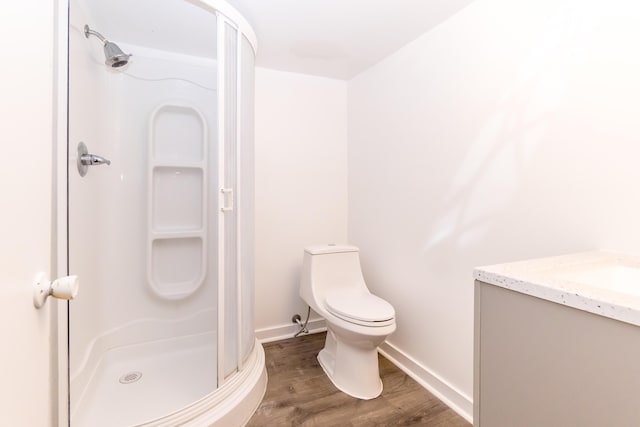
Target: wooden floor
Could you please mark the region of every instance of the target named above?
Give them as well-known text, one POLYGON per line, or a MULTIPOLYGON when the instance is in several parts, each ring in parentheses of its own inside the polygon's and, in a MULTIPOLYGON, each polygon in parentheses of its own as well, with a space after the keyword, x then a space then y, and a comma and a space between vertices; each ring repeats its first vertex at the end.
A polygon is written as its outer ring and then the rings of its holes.
POLYGON ((263 401, 248 424, 249 427, 268 426, 368 427, 377 426, 399 426, 470 427, 469 423, 441 402, 382 356, 379 357, 381 376, 385 390, 378 398, 366 401, 353 398, 337 390, 325 375, 316 358, 324 343, 325 333, 321 333, 265 344, 266 360, 268 375, 268 387, 263 401))

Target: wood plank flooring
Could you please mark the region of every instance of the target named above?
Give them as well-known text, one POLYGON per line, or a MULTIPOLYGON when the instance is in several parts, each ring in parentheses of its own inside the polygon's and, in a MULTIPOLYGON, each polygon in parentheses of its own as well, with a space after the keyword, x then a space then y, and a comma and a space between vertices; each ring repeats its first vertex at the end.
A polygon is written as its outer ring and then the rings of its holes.
POLYGON ((337 390, 324 373, 316 358, 318 352, 324 347, 325 332, 265 344, 266 362, 269 380, 265 398, 247 425, 249 427, 276 426, 359 427, 408 426, 453 427, 470 427, 469 423, 449 408, 385 358, 379 355, 380 370, 384 388, 382 395, 375 399, 366 401, 353 398, 337 390))

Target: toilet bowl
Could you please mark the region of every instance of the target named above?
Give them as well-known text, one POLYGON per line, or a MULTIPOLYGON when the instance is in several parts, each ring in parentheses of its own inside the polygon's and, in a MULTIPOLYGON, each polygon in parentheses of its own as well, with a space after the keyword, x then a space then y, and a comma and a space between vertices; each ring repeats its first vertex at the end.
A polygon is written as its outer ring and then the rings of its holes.
POLYGON ((386 301, 370 293, 364 281, 360 267, 359 250, 356 246, 338 245, 318 245, 305 248, 300 288, 300 296, 313 310, 325 319, 327 326, 327 335, 324 348, 319 352, 318 359, 324 371, 336 387, 347 394, 360 399, 371 399, 380 395, 383 386, 379 374, 377 348, 396 328, 394 308, 386 301))

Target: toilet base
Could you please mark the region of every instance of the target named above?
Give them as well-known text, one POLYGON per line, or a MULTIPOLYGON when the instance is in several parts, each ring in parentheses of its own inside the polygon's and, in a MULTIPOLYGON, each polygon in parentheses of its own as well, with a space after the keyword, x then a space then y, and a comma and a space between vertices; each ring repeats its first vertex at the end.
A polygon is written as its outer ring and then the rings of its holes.
POLYGON ((326 375, 339 390, 355 398, 366 400, 374 399, 380 395, 383 389, 383 385, 379 375, 378 356, 377 347, 367 342, 360 342, 355 345, 337 340, 333 332, 328 329, 324 348, 319 353, 317 358, 326 375))

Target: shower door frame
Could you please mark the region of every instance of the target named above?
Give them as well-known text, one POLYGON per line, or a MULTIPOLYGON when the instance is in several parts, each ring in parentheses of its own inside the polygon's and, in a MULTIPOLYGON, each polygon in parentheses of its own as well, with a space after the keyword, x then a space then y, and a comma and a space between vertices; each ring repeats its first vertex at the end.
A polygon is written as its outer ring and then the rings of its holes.
MULTIPOLYGON (((52 226, 54 230, 56 247, 52 249, 56 258, 54 262, 58 275, 68 274, 69 259, 68 248, 68 132, 69 40, 69 0, 55 0, 55 24, 54 50, 55 54, 54 77, 56 88, 55 98, 57 115, 54 119, 55 138, 53 170, 56 182, 52 208, 54 220, 52 226)), ((59 300, 55 300, 48 303, 55 303, 56 307, 52 324, 52 335, 53 347, 52 354, 55 366, 52 370, 55 375, 52 381, 52 421, 57 421, 58 426, 69 426, 69 351, 68 347, 69 333, 69 317, 68 302, 59 300)))
MULTIPOLYGON (((53 171, 55 181, 52 202, 53 255, 52 264, 56 266, 57 272, 69 274, 69 174, 69 156, 70 152, 69 129, 69 24, 70 0, 54 0, 55 15, 53 48, 54 98, 53 171)), ((239 203, 241 191, 241 160, 242 102, 241 98, 242 82, 242 42, 245 37, 255 55, 257 48, 256 36, 248 22, 224 1, 216 0, 175 0, 191 3, 216 16, 217 24, 218 95, 217 100, 218 110, 217 115, 218 121, 217 138, 219 154, 219 185, 224 182, 224 129, 225 108, 224 30, 226 23, 237 31, 236 98, 236 178, 235 199, 239 203)), ((49 304, 56 304, 52 314, 52 364, 54 375, 51 382, 52 408, 52 421, 61 427, 70 425, 69 302, 50 299, 49 304)), ((242 353, 242 300, 241 263, 241 216, 237 215, 236 233, 237 317, 237 357, 236 372, 231 374, 225 380, 224 369, 224 317, 225 313, 224 298, 224 212, 219 212, 218 217, 219 248, 218 261, 220 265, 218 273, 218 347, 217 386, 208 396, 219 390, 227 382, 232 382, 244 368, 244 359, 242 353)), ((212 190, 218 194, 219 206, 223 206, 225 196, 220 191, 212 190)), ((238 212, 237 202, 233 208, 238 212)), ((255 348, 248 356, 255 353, 255 348)))
MULTIPOLYGON (((225 33, 226 25, 230 25, 240 34, 237 26, 216 10, 217 24, 217 48, 216 55, 218 62, 217 86, 218 118, 217 130, 218 154, 218 183, 220 187, 218 192, 219 201, 218 206, 225 207, 225 194, 223 190, 226 186, 225 180, 226 172, 225 150, 226 138, 226 85, 226 44, 225 33)), ((225 359, 224 355, 225 343, 225 281, 226 271, 225 267, 226 219, 226 212, 221 209, 217 216, 218 220, 218 294, 217 367, 218 389, 225 383, 225 359)), ((236 257, 237 311, 238 315, 236 319, 238 335, 237 343, 238 359, 242 359, 240 355, 241 342, 240 338, 240 317, 242 310, 240 303, 241 289, 241 266, 240 247, 241 223, 238 206, 240 191, 240 148, 238 143, 240 138, 240 105, 239 92, 240 84, 239 61, 240 57, 238 48, 237 54, 238 63, 236 65, 236 141, 237 145, 235 171, 236 187, 232 189, 233 211, 236 216, 236 228, 235 232, 236 248, 236 257)), ((241 371, 241 361, 237 360, 237 370, 241 371)), ((242 38, 238 37, 238 46, 242 38)))

